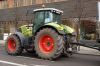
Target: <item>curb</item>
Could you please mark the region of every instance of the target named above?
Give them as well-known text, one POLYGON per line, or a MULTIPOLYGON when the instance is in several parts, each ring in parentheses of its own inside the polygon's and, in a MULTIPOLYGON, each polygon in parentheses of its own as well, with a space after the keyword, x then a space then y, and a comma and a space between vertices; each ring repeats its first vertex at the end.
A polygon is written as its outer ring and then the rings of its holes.
POLYGON ((82 54, 95 55, 100 55, 100 51, 98 51, 98 50, 85 47, 80 46, 80 51, 79 51, 76 53, 82 54))

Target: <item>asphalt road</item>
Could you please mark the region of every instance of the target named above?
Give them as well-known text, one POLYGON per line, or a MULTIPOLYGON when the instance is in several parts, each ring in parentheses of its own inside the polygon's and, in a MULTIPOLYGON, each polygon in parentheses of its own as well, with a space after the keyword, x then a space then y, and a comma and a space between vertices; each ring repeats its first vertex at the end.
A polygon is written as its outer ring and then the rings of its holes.
POLYGON ((75 54, 70 58, 62 57, 55 61, 43 60, 38 58, 33 54, 26 53, 22 53, 22 55, 20 56, 13 56, 7 55, 5 51, 4 50, 4 46, 0 45, 0 66, 100 66, 100 56, 90 55, 75 54))

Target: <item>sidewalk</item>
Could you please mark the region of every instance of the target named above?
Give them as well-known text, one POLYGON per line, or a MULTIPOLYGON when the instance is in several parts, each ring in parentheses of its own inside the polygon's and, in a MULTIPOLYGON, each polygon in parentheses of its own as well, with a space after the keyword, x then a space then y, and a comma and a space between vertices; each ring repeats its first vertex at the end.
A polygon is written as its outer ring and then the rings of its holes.
POLYGON ((78 51, 78 53, 83 54, 89 54, 96 55, 100 55, 100 51, 93 49, 81 46, 80 47, 80 51, 78 51))

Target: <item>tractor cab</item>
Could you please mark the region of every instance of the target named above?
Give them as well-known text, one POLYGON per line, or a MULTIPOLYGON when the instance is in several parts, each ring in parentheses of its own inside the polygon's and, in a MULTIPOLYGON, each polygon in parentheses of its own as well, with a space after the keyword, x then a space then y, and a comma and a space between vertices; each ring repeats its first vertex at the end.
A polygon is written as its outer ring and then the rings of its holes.
POLYGON ((53 8, 42 8, 40 9, 35 9, 34 12, 34 22, 33 23, 34 29, 37 29, 47 23, 55 22, 56 23, 61 23, 61 16, 63 12, 63 11, 53 8))
POLYGON ((33 22, 37 22, 41 23, 44 22, 42 23, 55 22, 62 22, 60 21, 61 19, 61 15, 63 12, 63 11, 53 8, 42 8, 40 9, 35 9, 34 11, 35 21, 33 22))

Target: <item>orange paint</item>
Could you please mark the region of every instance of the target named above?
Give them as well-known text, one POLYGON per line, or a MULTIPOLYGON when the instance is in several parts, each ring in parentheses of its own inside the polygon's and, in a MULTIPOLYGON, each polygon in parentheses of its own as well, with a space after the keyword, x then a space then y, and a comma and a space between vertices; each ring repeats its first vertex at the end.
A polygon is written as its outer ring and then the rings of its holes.
POLYGON ((0 1, 4 1, 5 0, 0 0, 0 1))
POLYGON ((15 0, 8 0, 8 7, 11 8, 13 7, 13 1, 15 0))

